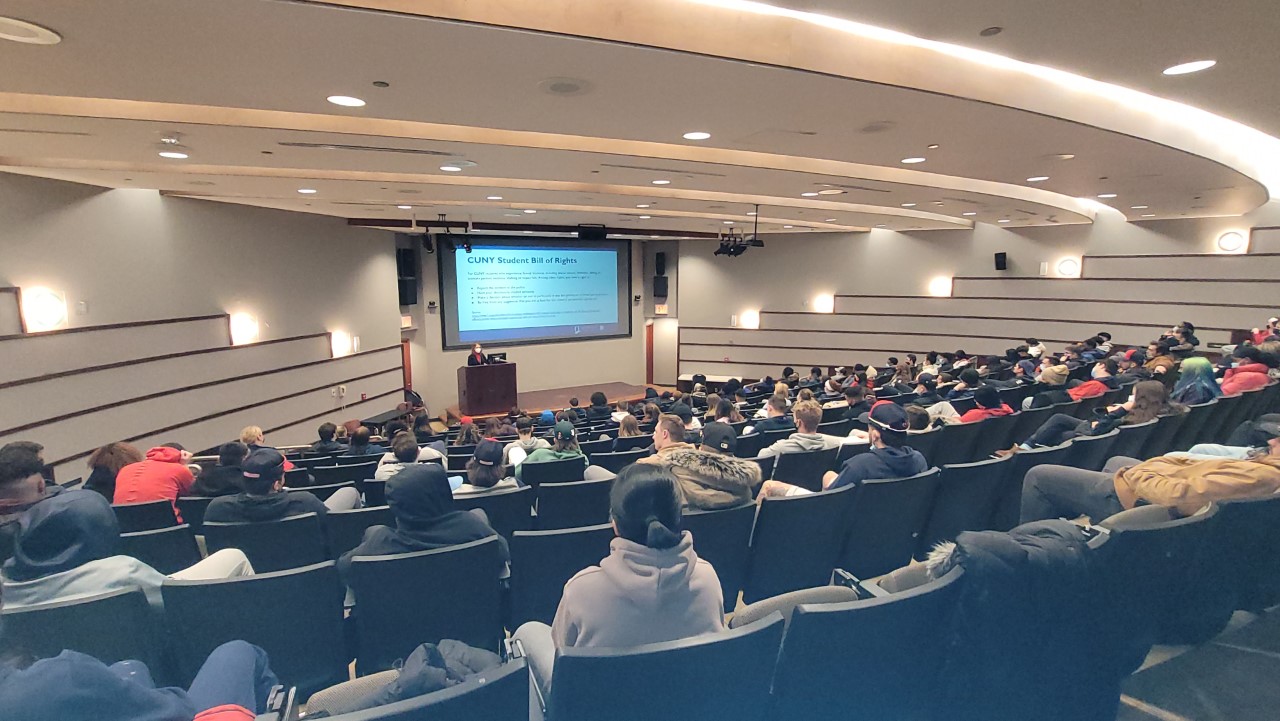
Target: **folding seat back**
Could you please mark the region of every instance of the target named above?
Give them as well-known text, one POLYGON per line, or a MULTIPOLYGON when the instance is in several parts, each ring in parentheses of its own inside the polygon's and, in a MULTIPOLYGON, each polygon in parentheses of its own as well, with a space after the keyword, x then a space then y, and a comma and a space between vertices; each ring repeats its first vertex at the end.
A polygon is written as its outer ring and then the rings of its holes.
POLYGON ((976 423, 948 424, 939 429, 942 435, 938 440, 938 447, 934 454, 935 457, 930 459, 937 466, 949 464, 964 463, 981 459, 974 456, 979 449, 978 444, 979 439, 984 430, 983 426, 985 422, 976 423))
POLYGON ((168 528, 120 534, 119 553, 138 559, 163 574, 171 574, 189 567, 203 559, 190 525, 184 524, 168 528))
POLYGON ((686 511, 683 515, 683 529, 691 533, 695 553, 713 566, 721 583, 726 612, 732 611, 743 585, 756 511, 755 503, 749 503, 735 508, 707 511, 686 511))
POLYGON ((1158 456, 1173 450, 1172 445, 1173 438, 1188 419, 1188 413, 1178 413, 1157 417, 1156 427, 1140 451, 1137 457, 1144 460, 1158 456))
POLYGON ((821 491, 823 475, 834 468, 839 448, 832 448, 820 450, 778 454, 773 473, 773 479, 799 486, 811 491, 821 491))
POLYGON ((1138 457, 1150 438, 1155 432, 1158 419, 1153 419, 1146 422, 1128 425, 1121 425, 1118 429, 1119 435, 1110 450, 1110 457, 1138 457))
POLYGON ((204 524, 206 547, 210 553, 227 548, 237 548, 245 553, 256 572, 263 573, 301 567, 323 562, 329 558, 322 524, 316 513, 307 513, 275 521, 256 523, 236 523, 208 522, 204 524))
POLYGON ((1113 449, 1120 436, 1120 431, 1115 428, 1105 434, 1094 436, 1078 436, 1071 439, 1071 445, 1064 464, 1070 466, 1087 470, 1100 471, 1108 459, 1115 455, 1113 449))
POLYGON ((526 486, 492 490, 486 493, 470 495, 459 495, 454 497, 454 507, 461 510, 479 509, 484 511, 491 527, 510 542, 515 531, 527 531, 533 528, 532 510, 536 494, 533 488, 526 486))
POLYGON ((112 508, 115 513, 121 533, 127 533, 168 528, 178 525, 172 502, 163 499, 149 502, 126 504, 113 504, 112 508))
POLYGON ((1031 468, 1044 464, 1063 465, 1070 450, 1071 440, 1058 446, 1046 447, 1020 451, 1013 456, 1013 464, 1004 486, 997 494, 994 515, 990 524, 992 530, 1008 531, 1019 524, 1021 501, 1024 477, 1031 468))
POLYGON ((1168 451, 1185 451, 1197 443, 1207 442, 1205 432, 1207 424, 1216 410, 1218 400, 1212 400, 1205 403, 1188 406, 1188 411, 1181 426, 1175 433, 1169 444, 1168 451))
POLYGON ((389 507, 382 506, 327 512, 324 523, 331 556, 335 560, 360 544, 367 529, 376 525, 395 526, 394 517, 389 507))
POLYGON ((614 452, 594 452, 590 457, 591 464, 599 466, 616 474, 626 467, 647 455, 647 444, 637 449, 614 452))
POLYGON ((514 533, 511 544, 511 603, 512 629, 532 619, 550 624, 558 607, 565 583, 577 573, 587 567, 598 564, 610 551, 610 543, 615 536, 611 523, 596 526, 560 530, 518 531, 514 533))
POLYGON ((613 479, 544 483, 538 487, 537 528, 544 530, 585 527, 609 522, 609 497, 613 479))
POLYGON ((938 488, 921 541, 916 550, 916 558, 922 558, 938 542, 954 540, 960 532, 968 530, 989 530, 999 492, 1006 484, 1013 467, 1012 456, 941 467, 938 488))
POLYGON ((1011 415, 992 417, 981 421, 981 429, 975 440, 970 460, 975 461, 991 457, 996 451, 1010 448, 1013 444, 1013 434, 1019 422, 1017 411, 1011 415))
POLYGON ((145 662, 161 684, 171 680, 164 660, 163 645, 157 634, 160 624, 141 589, 116 590, 90 596, 23 607, 5 607, 0 612, 3 617, 5 644, 11 649, 24 651, 37 658, 51 658, 66 650, 78 651, 108 664, 124 660, 139 660, 145 662))
POLYGON ((780 498, 767 498, 761 501, 753 532, 743 596, 746 603, 795 590, 827 584, 837 563, 849 522, 850 510, 857 488, 850 485, 833 491, 780 498))
POLYGON ((521 480, 527 485, 537 489, 542 483, 558 483, 584 480, 584 475, 587 465, 587 459, 583 457, 544 461, 526 462, 521 464, 521 480))
POLYGON ((184 523, 188 524, 196 535, 202 534, 202 527, 204 515, 209 503, 214 499, 210 497, 201 497, 192 496, 188 497, 179 497, 176 502, 184 523))
POLYGON ((860 578, 870 578, 885 574, 909 563, 916 551, 924 532, 936 496, 940 473, 939 469, 933 468, 908 478, 867 480, 857 486, 847 526, 839 566, 860 578))
MULTIPOLYGON (((524 659, 514 659, 492 669, 481 672, 461 683, 442 690, 366 710, 330 716, 331 721, 420 721, 425 718, 434 721, 470 721, 482 719, 505 720, 523 720, 529 718, 530 712, 529 672, 524 659)), ((308 704, 309 711, 315 702, 313 698, 308 704)))
POLYGON ((327 500, 335 493, 339 490, 345 488, 355 488, 357 484, 351 480, 346 482, 336 483, 324 485, 313 485, 291 490, 306 492, 310 493, 315 496, 322 502, 327 500))

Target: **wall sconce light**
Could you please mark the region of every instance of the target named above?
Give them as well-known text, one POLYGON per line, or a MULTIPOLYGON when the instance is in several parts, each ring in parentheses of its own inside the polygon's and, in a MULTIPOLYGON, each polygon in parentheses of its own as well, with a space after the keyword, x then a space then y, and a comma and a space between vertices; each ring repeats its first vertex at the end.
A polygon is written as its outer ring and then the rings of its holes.
POLYGON ((231 342, 233 346, 243 345, 256 342, 259 338, 259 323, 255 316, 245 312, 237 312, 230 315, 230 330, 231 342))
POLYGON ((1059 260, 1055 266, 1057 274, 1062 277, 1071 277, 1076 278, 1080 277, 1082 268, 1081 260, 1076 257, 1068 257, 1059 260))
POLYGON ((760 325, 760 314, 758 310, 750 309, 741 311, 739 318, 739 327, 746 329, 758 329, 760 325))
POLYGON ((65 295, 44 287, 36 287, 21 290, 21 310, 25 328, 28 333, 46 332, 66 327, 68 318, 65 295))
POLYGON ((1247 253, 1249 242, 1247 231, 1230 230, 1222 233, 1216 240, 1216 248, 1217 252, 1225 254, 1240 254, 1247 253))
POLYGON ((330 332, 332 357, 337 358, 349 355, 353 352, 353 339, 351 335, 343 331, 338 330, 330 332))
POLYGON ((928 294, 935 297, 951 297, 953 290, 953 280, 951 276, 939 276, 930 280, 928 284, 928 294))
POLYGON ((813 311, 817 313, 833 313, 835 301, 833 294, 819 294, 813 298, 812 305, 813 311))

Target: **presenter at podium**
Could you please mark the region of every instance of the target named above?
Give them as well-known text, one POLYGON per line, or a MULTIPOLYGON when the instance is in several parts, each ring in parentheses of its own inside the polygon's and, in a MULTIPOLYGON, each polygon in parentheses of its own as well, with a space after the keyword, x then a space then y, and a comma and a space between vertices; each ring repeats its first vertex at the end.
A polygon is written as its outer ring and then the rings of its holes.
POLYGON ((467 362, 468 366, 473 366, 488 365, 492 363, 491 359, 483 353, 482 345, 479 342, 473 345, 472 351, 468 358, 467 362))

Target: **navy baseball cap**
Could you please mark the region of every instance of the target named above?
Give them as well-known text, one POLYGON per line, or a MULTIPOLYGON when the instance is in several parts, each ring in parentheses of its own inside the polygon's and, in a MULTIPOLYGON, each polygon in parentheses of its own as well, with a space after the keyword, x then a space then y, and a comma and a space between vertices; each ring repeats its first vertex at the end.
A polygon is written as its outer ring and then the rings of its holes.
POLYGON ((276 449, 262 448, 252 452, 240 465, 243 476, 247 478, 271 480, 277 480, 283 477, 286 467, 286 461, 283 455, 276 449))
POLYGON ((869 426, 874 426, 881 430, 897 432, 906 432, 908 428, 908 419, 905 410, 893 401, 883 400, 876 403, 869 412, 861 415, 860 420, 869 426))

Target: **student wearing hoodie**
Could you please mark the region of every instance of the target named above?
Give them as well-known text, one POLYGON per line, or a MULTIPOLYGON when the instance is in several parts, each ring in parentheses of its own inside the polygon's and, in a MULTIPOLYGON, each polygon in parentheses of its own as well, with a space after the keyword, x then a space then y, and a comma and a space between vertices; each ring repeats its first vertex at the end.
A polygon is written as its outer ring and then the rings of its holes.
POLYGON ((102 496, 92 491, 71 489, 35 505, 20 518, 14 553, 0 571, 6 603, 10 608, 25 607, 120 589, 140 587, 154 609, 163 610, 160 588, 166 578, 190 580, 229 578, 253 574, 253 569, 243 552, 235 549, 223 549, 190 567, 168 577, 139 560, 116 553, 119 541, 119 529, 114 512, 102 496))
POLYGON ((179 496, 189 495, 195 479, 187 464, 193 455, 177 443, 169 443, 148 450, 143 461, 124 466, 117 474, 113 504, 129 504, 168 499, 173 506, 176 518, 181 523, 182 519, 175 502, 179 496))
POLYGON ((20 518, 28 509, 46 499, 60 494, 63 490, 60 486, 46 484, 41 472, 44 465, 39 450, 24 444, 13 443, 0 448, 0 560, 9 557, 16 541, 20 518))
MULTIPOLYGON (((869 413, 860 418, 867 426, 868 437, 872 447, 869 452, 856 455, 845 462, 838 473, 829 471, 823 477, 823 490, 830 490, 872 479, 904 478, 923 472, 929 466, 922 454, 907 446, 909 424, 906 412, 902 407, 891 401, 883 400, 877 402, 869 413)), ((771 479, 763 484, 757 499, 808 494, 809 490, 771 479)))
POLYGON ((540 449, 548 449, 552 446, 546 439, 533 437, 534 423, 532 419, 527 417, 522 417, 516 420, 515 426, 517 434, 517 440, 507 444, 503 448, 503 454, 502 461, 503 465, 513 465, 511 458, 511 452, 515 449, 520 449, 526 457, 534 451, 540 449))
MULTIPOLYGON (((367 529, 360 544, 340 557, 337 565, 340 575, 349 580, 352 558, 359 556, 389 555, 441 548, 470 542, 498 535, 479 514, 455 509, 452 492, 446 470, 437 463, 412 465, 388 480, 385 491, 387 503, 395 520, 394 526, 377 525, 367 529)), ((495 583, 510 559, 506 540, 499 536, 501 566, 494 569, 495 583)))
POLYGON ((682 530, 681 493, 677 479, 665 466, 634 463, 620 473, 610 493, 610 514, 616 536, 610 544, 610 554, 597 565, 585 568, 567 582, 552 626, 530 621, 516 630, 515 637, 523 644, 533 677, 544 690, 549 689, 556 649, 593 647, 624 648, 720 632, 724 629, 723 598, 718 576, 710 564, 698 558, 690 532, 682 530))
POLYGON ((976 407, 961 415, 959 421, 965 423, 981 422, 989 418, 1011 415, 1014 413, 1013 409, 1001 401, 997 390, 990 386, 982 386, 975 389, 973 395, 976 407))
POLYGON ((322 517, 330 510, 348 510, 360 507, 359 493, 353 488, 340 488, 323 503, 314 495, 305 491, 284 491, 285 459, 276 449, 261 449, 250 454, 242 464, 242 480, 244 491, 234 496, 226 496, 214 499, 206 509, 204 521, 240 523, 275 521, 289 517, 313 512, 322 517))
POLYGON ((788 437, 777 441, 760 451, 759 456, 764 457, 777 455, 830 449, 839 446, 842 438, 819 433, 817 429, 822 417, 822 408, 814 401, 800 401, 793 407, 793 415, 797 424, 797 430, 788 437))
POLYGON ((1237 359, 1237 365, 1225 371, 1221 388, 1223 394, 1232 395, 1266 386, 1270 381, 1266 356, 1256 346, 1240 346, 1231 354, 1237 359))
POLYGON ((197 478, 191 489, 192 495, 203 497, 217 497, 237 494, 242 491, 242 473, 241 464, 249 454, 248 446, 237 441, 233 441, 222 446, 219 450, 218 466, 204 470, 197 478))
POLYGON ((554 445, 549 448, 538 449, 529 454, 524 461, 515 467, 516 480, 522 479, 522 470, 526 464, 574 458, 580 458, 585 470, 588 463, 586 455, 582 452, 577 441, 576 430, 572 423, 563 419, 555 424, 553 434, 554 445))

